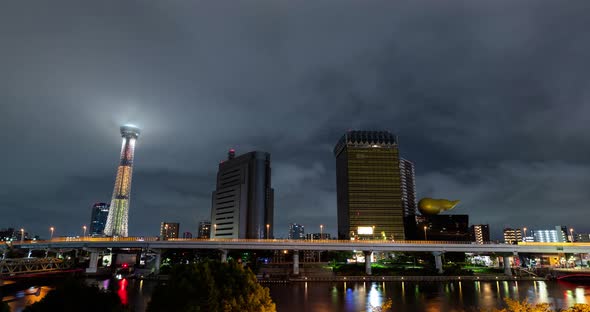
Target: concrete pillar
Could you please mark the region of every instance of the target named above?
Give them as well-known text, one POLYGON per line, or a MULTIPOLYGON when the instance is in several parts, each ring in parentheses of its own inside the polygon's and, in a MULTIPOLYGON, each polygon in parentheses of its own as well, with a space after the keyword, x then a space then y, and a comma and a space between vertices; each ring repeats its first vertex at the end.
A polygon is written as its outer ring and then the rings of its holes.
POLYGON ((90 253, 90 259, 88 268, 86 269, 86 273, 96 273, 97 271, 97 267, 99 254, 98 250, 88 250, 90 253))
POLYGON ((364 251, 365 263, 365 273, 368 275, 372 275, 371 264, 371 259, 372 251, 364 251))
POLYGON ((3 249, 2 252, 2 260, 5 260, 6 256, 6 249, 3 249))
POLYGON ((504 270, 504 274, 508 276, 512 276, 512 270, 510 265, 509 256, 505 255, 507 256, 503 256, 504 270))
POLYGON ((433 254, 435 258, 435 266, 438 273, 441 274, 443 273, 442 253, 443 252, 433 252, 433 254))
POLYGON ((293 253, 293 275, 299 275, 299 252, 298 250, 294 250, 293 253))
POLYGON ((226 263, 227 261, 227 257, 228 251, 226 250, 220 250, 221 252, 221 261, 222 263, 226 263))
POLYGON ((158 275, 160 271, 161 261, 161 251, 159 250, 154 250, 155 254, 154 265, 154 274, 158 275))
POLYGON ((32 253, 32 251, 30 248, 28 251, 27 258, 30 258, 32 253))

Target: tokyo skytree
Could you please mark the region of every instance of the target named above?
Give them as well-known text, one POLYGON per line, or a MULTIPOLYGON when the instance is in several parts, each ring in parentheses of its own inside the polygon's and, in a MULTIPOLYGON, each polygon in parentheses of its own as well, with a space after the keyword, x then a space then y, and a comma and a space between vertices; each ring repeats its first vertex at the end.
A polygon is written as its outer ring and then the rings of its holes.
POLYGON ((140 129, 131 125, 125 125, 120 128, 122 139, 123 137, 120 159, 120 163, 118 167, 112 198, 110 209, 104 231, 105 236, 122 237, 128 237, 128 220, 130 193, 131 187, 134 155, 135 143, 140 133, 140 129))

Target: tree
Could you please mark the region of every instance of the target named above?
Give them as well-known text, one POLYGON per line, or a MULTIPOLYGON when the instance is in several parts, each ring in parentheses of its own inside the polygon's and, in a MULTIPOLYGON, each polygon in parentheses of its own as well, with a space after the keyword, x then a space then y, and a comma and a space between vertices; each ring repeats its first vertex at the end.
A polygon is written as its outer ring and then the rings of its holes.
POLYGON ((158 286, 152 295, 147 311, 153 312, 168 311, 190 312, 195 311, 209 311, 214 312, 218 311, 229 312, 233 311, 274 312, 276 308, 270 297, 268 289, 259 285, 254 274, 249 270, 234 262, 226 263, 219 263, 207 261, 199 263, 173 266, 169 281, 158 286))
POLYGON ((69 312, 80 311, 94 311, 98 312, 111 311, 128 311, 121 303, 119 298, 115 293, 101 290, 95 286, 89 286, 82 280, 72 278, 65 281, 50 292, 41 300, 26 308, 24 312, 51 311, 69 312))
POLYGON ((9 312, 11 311, 9 306, 8 303, 0 301, 0 312, 9 312))

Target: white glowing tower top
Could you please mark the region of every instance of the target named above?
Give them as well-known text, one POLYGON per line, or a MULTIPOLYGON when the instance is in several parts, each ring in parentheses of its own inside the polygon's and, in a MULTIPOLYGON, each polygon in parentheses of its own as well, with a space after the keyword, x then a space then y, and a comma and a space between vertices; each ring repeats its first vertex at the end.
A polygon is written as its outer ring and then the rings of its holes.
POLYGON ((108 236, 115 236, 128 237, 128 223, 129 203, 131 186, 135 144, 140 133, 140 129, 131 125, 125 125, 120 128, 122 139, 123 137, 120 159, 120 163, 118 167, 111 204, 104 232, 108 236))

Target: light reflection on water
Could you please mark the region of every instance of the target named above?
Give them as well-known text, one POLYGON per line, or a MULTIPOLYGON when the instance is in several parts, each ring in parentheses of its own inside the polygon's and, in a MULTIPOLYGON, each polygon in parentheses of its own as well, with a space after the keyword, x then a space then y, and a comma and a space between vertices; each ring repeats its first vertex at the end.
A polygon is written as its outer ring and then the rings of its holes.
POLYGON ((501 307, 505 297, 517 300, 526 300, 532 303, 550 303, 556 308, 565 308, 577 303, 590 303, 590 285, 580 285, 560 282, 528 281, 511 281, 501 282, 497 281, 453 282, 409 282, 349 282, 345 283, 335 282, 308 283, 308 292, 316 295, 310 296, 303 304, 294 294, 302 285, 298 283, 269 285, 271 296, 277 305, 277 311, 324 311, 314 307, 326 306, 322 303, 326 301, 331 304, 331 311, 372 311, 371 307, 379 306, 389 299, 393 302, 392 311, 469 311, 482 309, 487 310, 501 307))
MULTIPOLYGON (((590 303, 590 285, 581 285, 563 282, 545 281, 516 281, 438 282, 406 282, 313 282, 282 284, 267 284, 278 311, 284 312, 297 311, 371 311, 371 307, 379 306, 388 299, 392 299, 392 311, 468 311, 481 309, 488 310, 500 307, 505 297, 520 300, 526 300, 532 303, 549 303, 555 308, 565 308, 577 303, 590 303)), ((134 311, 144 311, 156 284, 154 281, 124 280, 89 280, 89 283, 107 289, 111 286, 123 302, 127 302, 134 311)), ((13 312, 23 311, 24 307, 42 299, 50 290, 51 285, 41 287, 38 295, 33 294, 19 297, 14 294, 6 294, 5 300, 12 300, 9 304, 13 312)))

